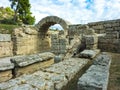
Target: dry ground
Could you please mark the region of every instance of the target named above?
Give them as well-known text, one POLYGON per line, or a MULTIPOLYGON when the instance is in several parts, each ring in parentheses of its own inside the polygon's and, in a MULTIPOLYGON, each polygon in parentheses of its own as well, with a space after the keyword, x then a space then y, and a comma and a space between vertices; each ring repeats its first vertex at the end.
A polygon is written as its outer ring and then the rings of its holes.
POLYGON ((108 90, 120 90, 120 54, 111 53, 112 57, 112 61, 110 69, 110 76, 109 81, 108 90))

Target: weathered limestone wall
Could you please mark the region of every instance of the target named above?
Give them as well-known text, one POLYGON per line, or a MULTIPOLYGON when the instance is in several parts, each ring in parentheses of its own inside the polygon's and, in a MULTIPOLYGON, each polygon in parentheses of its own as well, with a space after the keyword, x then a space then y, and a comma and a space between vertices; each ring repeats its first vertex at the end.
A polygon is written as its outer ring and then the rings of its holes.
POLYGON ((7 57, 3 59, 0 59, 0 83, 6 81, 10 80, 13 76, 12 73, 12 69, 14 68, 14 64, 11 63, 9 59, 8 61, 9 57, 7 57))
POLYGON ((11 35, 9 34, 0 34, 0 57, 12 56, 13 55, 12 48, 13 50, 13 45, 11 39, 11 35))
POLYGON ((82 32, 83 34, 86 29, 86 25, 83 25, 80 24, 76 25, 69 25, 68 35, 70 39, 75 38, 73 37, 77 35, 78 36, 82 34, 82 32))
POLYGON ((105 33, 107 29, 108 30, 114 30, 112 29, 116 30, 120 30, 120 19, 116 19, 118 20, 113 20, 103 21, 99 22, 89 23, 88 24, 89 27, 95 29, 95 32, 98 33, 105 33))
MULTIPOLYGON (((75 38, 75 36, 79 36, 81 38, 87 32, 85 31, 89 28, 87 27, 88 25, 90 29, 91 28, 93 28, 97 34, 107 34, 104 36, 99 36, 98 39, 98 43, 96 42, 98 45, 94 47, 98 48, 97 47, 103 51, 118 52, 120 52, 120 19, 116 20, 105 21, 90 23, 83 25, 80 24, 76 25, 69 25, 69 28, 67 24, 66 27, 68 30, 68 34, 69 40, 65 37, 67 36, 62 37, 56 36, 58 37, 54 37, 54 36, 50 38, 51 37, 47 36, 47 32, 43 30, 43 31, 40 31, 34 28, 27 27, 23 27, 15 29, 12 35, 12 39, 11 41, 11 36, 8 34, 0 34, 0 57, 10 56, 14 55, 18 55, 31 54, 41 52, 49 51, 51 50, 56 54, 62 53, 62 54, 66 53, 67 45, 70 44, 71 40, 75 38), (44 33, 43 36, 41 32, 45 32, 44 33)), ((46 23, 50 23, 48 22, 46 21, 46 23)), ((46 25, 40 24, 44 26, 46 25)), ((88 39, 89 41, 89 36, 88 39)), ((96 38, 95 36, 94 38, 96 38)), ((54 21, 55 23, 55 20, 54 21)), ((88 43, 87 44, 88 46, 88 43)))
POLYGON ((103 51, 116 52, 120 53, 120 20, 115 20, 117 21, 112 21, 108 24, 106 24, 106 29, 105 27, 106 33, 106 35, 104 36, 99 37, 98 44, 98 48, 99 48, 103 51))
POLYGON ((93 28, 97 34, 105 34, 107 35, 99 36, 98 39, 98 48, 102 50, 102 51, 117 52, 119 53, 120 51, 120 19, 116 20, 113 20, 105 21, 90 23, 83 25, 80 24, 76 25, 69 25, 69 29, 68 33, 70 41, 72 39, 74 39, 72 38, 76 35, 81 36, 85 34, 87 29, 88 29, 87 26, 89 26, 89 28, 93 28))
POLYGON ((55 34, 51 34, 51 51, 56 54, 58 55, 59 54, 65 54, 67 51, 68 40, 64 37, 64 35, 55 34), (62 36, 63 36, 63 37, 62 38, 62 36))
POLYGON ((38 32, 34 29, 29 28, 25 27, 26 28, 19 28, 15 29, 13 33, 13 38, 12 36, 13 40, 13 46, 14 44, 13 51, 14 55, 20 55, 31 54, 40 52, 45 51, 45 50, 50 48, 49 43, 49 39, 47 38, 46 37, 43 41, 40 37, 39 39, 39 35, 38 32))
POLYGON ((69 25, 69 32, 68 30, 70 36, 71 35, 72 36, 82 34, 80 33, 85 32, 83 31, 87 28, 85 27, 86 25, 89 26, 91 29, 92 27, 95 31, 95 33, 101 34, 102 33, 106 33, 106 30, 119 30, 120 28, 120 19, 116 19, 118 20, 110 20, 106 21, 94 22, 86 24, 79 24, 73 25, 69 25))

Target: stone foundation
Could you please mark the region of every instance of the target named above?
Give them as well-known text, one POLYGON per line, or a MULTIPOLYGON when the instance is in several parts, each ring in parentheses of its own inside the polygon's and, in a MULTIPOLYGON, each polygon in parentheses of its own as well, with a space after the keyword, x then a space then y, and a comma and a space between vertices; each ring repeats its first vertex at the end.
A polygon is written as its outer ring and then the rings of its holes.
POLYGON ((45 61, 36 63, 23 67, 19 68, 15 68, 15 75, 16 73, 15 77, 21 76, 21 75, 25 74, 29 74, 39 70, 43 68, 49 67, 50 66, 54 63, 54 59, 52 59, 45 61))
POLYGON ((14 64, 11 63, 9 59, 8 61, 9 58, 2 58, 4 59, 0 59, 0 82, 8 81, 9 80, 13 77, 12 73, 13 67, 14 69, 14 64))
POLYGON ((7 81, 11 79, 13 75, 12 74, 12 70, 6 70, 8 71, 3 71, 1 72, 0 70, 0 83, 3 82, 7 81))
POLYGON ((62 62, 55 64, 52 65, 52 66, 45 69, 43 69, 40 71, 38 71, 30 75, 24 75, 6 82, 0 84, 0 89, 5 90, 3 89, 8 90, 13 90, 22 89, 20 88, 27 90, 33 89, 38 90, 63 90, 67 85, 69 81, 70 83, 71 79, 73 79, 75 75, 87 65, 89 60, 87 59, 74 58, 70 58, 70 59, 62 61, 62 62))
POLYGON ((22 56, 18 56, 3 58, 1 58, 0 65, 0 82, 8 81, 9 79, 20 76, 24 74, 29 74, 44 68, 51 66, 54 62, 54 54, 53 54, 49 52, 44 52, 46 53, 41 53, 30 55, 22 56))
POLYGON ((21 75, 26 74, 32 73, 42 68, 48 67, 49 66, 53 64, 54 62, 54 54, 47 52, 44 53, 36 54, 26 56, 22 56, 11 58, 11 61, 15 66, 13 70, 14 77, 17 77, 21 75))

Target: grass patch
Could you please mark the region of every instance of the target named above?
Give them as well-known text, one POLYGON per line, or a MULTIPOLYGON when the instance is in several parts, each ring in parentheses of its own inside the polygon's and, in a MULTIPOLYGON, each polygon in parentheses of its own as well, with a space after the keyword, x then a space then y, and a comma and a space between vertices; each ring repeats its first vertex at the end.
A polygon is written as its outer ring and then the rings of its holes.
POLYGON ((4 24, 0 24, 0 33, 3 34, 12 34, 13 30, 13 29, 18 28, 21 26, 15 25, 10 25, 4 24))
POLYGON ((120 90, 120 54, 111 53, 112 57, 112 61, 110 69, 110 74, 109 81, 108 90, 120 90))

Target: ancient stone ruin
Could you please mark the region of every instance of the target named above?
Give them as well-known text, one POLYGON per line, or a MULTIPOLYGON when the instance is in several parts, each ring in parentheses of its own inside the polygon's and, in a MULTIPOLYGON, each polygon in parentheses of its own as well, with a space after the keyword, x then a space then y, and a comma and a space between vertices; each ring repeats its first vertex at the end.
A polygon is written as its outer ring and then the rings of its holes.
POLYGON ((49 16, 42 19, 39 23, 32 27, 30 26, 24 26, 17 28, 13 30, 12 34, 0 34, 0 90, 107 90, 109 79, 109 71, 111 60, 112 58, 108 52, 120 53, 120 19, 116 20, 112 20, 106 21, 96 22, 85 24, 79 24, 75 25, 59 17, 55 16, 49 16), (60 31, 57 33, 49 33, 49 27, 55 24, 59 24, 63 27, 64 31, 60 31))

